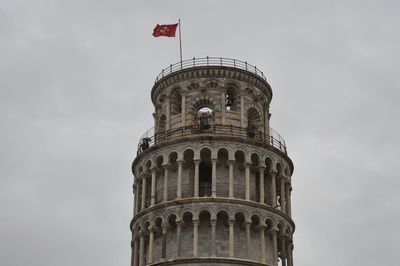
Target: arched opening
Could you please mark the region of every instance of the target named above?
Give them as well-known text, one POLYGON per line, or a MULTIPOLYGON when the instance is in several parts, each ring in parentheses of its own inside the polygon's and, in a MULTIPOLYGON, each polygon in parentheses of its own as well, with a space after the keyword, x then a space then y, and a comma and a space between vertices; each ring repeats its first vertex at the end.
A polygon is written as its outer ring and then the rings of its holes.
POLYGON ((287 260, 286 250, 285 236, 283 228, 281 224, 278 224, 278 228, 279 230, 277 242, 278 246, 278 260, 279 258, 278 266, 287 266, 287 260))
POLYGON ((216 235, 216 255, 219 257, 228 257, 229 255, 229 220, 228 222, 229 217, 227 213, 224 211, 220 211, 217 215, 216 230, 217 234, 216 235))
POLYGON ((234 251, 235 257, 240 258, 247 258, 246 253, 246 242, 245 221, 245 217, 243 213, 237 213, 235 214, 234 233, 234 251))
POLYGON ((211 255, 211 224, 210 220, 211 216, 209 212, 205 210, 204 210, 200 212, 199 217, 198 238, 198 253, 199 257, 207 257, 211 255))
POLYGON ((273 246, 273 238, 272 234, 273 224, 272 220, 269 218, 268 217, 265 221, 266 228, 265 232, 266 236, 265 238, 266 242, 266 253, 267 263, 270 263, 268 264, 272 265, 275 263, 273 259, 274 255, 274 250, 271 248, 267 248, 273 246))
POLYGON ((146 188, 145 195, 145 208, 149 207, 150 206, 151 194, 151 173, 152 163, 149 159, 146 164, 146 178, 142 180, 146 182, 145 190, 146 188))
POLYGON ((232 111, 233 111, 237 110, 239 105, 240 105, 240 100, 238 96, 238 89, 234 86, 229 86, 227 90, 226 97, 226 103, 225 101, 226 109, 232 111))
POLYGON ((265 199, 265 203, 271 206, 272 206, 273 199, 272 198, 272 178, 271 174, 272 166, 272 161, 271 159, 267 157, 265 160, 265 164, 266 166, 264 174, 266 182, 264 182, 265 199))
POLYGON ((148 264, 148 258, 149 242, 149 230, 150 222, 146 222, 144 225, 143 232, 144 230, 144 254, 143 252, 144 258, 143 256, 144 265, 148 264))
POLYGON ((208 149, 203 149, 200 154, 199 176, 199 196, 202 197, 207 197, 211 196, 212 176, 212 168, 211 155, 211 151, 208 149))
POLYGON ((193 106, 193 129, 196 129, 198 133, 199 132, 209 129, 214 123, 214 106, 213 102, 209 99, 199 99, 193 106))
POLYGON ((235 152, 235 156, 234 175, 234 197, 237 198, 241 199, 245 199, 245 169, 244 165, 245 161, 245 155, 243 151, 239 150, 235 152))
POLYGON ((193 224, 193 216, 191 212, 185 212, 182 216, 182 224, 181 245, 181 254, 179 254, 183 257, 192 257, 193 253, 193 224))
POLYGON ((169 170, 168 168, 169 173, 168 177, 167 200, 174 199, 177 195, 177 182, 178 170, 177 157, 177 153, 175 152, 171 152, 168 157, 169 165, 169 170))
POLYGON ((257 154, 252 154, 251 157, 251 163, 252 161, 251 168, 251 198, 253 201, 260 202, 260 175, 258 167, 259 167, 259 158, 257 154))
POLYGON ((210 107, 206 107, 208 106, 200 108, 197 112, 197 118, 199 122, 200 131, 201 130, 206 130, 210 128, 213 123, 213 111, 210 107))
POLYGON ((174 115, 181 114, 182 110, 182 97, 180 92, 178 88, 177 88, 171 93, 170 104, 171 115, 174 115))
POLYGON ((163 252, 163 248, 165 248, 163 244, 162 225, 162 221, 161 217, 157 217, 154 222, 154 230, 155 228, 154 235, 154 241, 153 256, 153 260, 151 261, 155 262, 159 261, 164 257, 162 257, 164 250, 163 252))
POLYGON ((247 114, 247 119, 248 123, 247 130, 247 136, 250 138, 254 138, 259 137, 260 130, 261 124, 261 118, 259 113, 256 108, 252 107, 248 109, 247 114))
POLYGON ((195 172, 194 162, 193 157, 194 159, 194 151, 191 149, 186 149, 183 154, 183 161, 184 159, 182 178, 182 194, 183 198, 193 197, 194 195, 194 170, 195 172))
POLYGON ((157 169, 156 174, 156 183, 155 200, 155 204, 162 202, 163 198, 163 189, 164 183, 163 185, 164 175, 164 169, 162 165, 163 165, 163 158, 162 156, 158 156, 156 159, 156 165, 157 169))
POLYGON ((251 218, 250 235, 251 240, 250 247, 251 245, 251 250, 258 251, 252 253, 254 257, 253 259, 259 261, 261 261, 261 256, 260 249, 261 245, 260 228, 260 220, 259 216, 255 215, 254 214, 251 218))
MULTIPOLYGON (((175 214, 172 214, 168 217, 167 222, 167 226, 166 243, 176 243, 177 235, 177 229, 176 218, 177 218, 175 214)), ((166 259, 172 259, 176 258, 177 254, 177 245, 167 245, 166 250, 166 259)))
POLYGON ((228 159, 229 155, 227 149, 223 148, 222 148, 218 150, 217 155, 218 160, 216 165, 217 169, 216 188, 218 198, 219 197, 228 197, 229 195, 229 168, 228 159))

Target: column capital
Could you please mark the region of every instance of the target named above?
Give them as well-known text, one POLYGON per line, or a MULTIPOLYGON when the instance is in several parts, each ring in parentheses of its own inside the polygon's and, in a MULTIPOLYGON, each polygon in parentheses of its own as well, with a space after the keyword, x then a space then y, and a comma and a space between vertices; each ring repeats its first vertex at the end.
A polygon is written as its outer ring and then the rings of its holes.
POLYGON ((178 165, 182 165, 184 162, 184 160, 182 159, 180 159, 176 161, 178 165))
POLYGON ((270 172, 269 170, 269 174, 275 176, 279 175, 277 174, 279 173, 275 170, 271 170, 270 172))
POLYGON ((210 220, 211 226, 215 227, 216 225, 217 220, 216 219, 214 220, 210 220))
POLYGON ((157 167, 151 167, 150 172, 151 174, 156 173, 157 169, 157 167))
POLYGON ((229 159, 228 162, 230 164, 235 164, 236 162, 236 160, 234 159, 229 159))
POLYGON ((156 232, 156 228, 157 229, 154 225, 150 225, 148 228, 149 232, 152 233, 156 232))
POLYGON ((193 159, 194 163, 198 163, 198 165, 201 161, 200 158, 195 158, 197 159, 193 159))
POLYGON ((182 223, 183 222, 182 219, 178 218, 176 218, 175 223, 180 226, 182 223))
POLYGON ((274 227, 269 230, 272 234, 277 234, 279 231, 280 230, 276 227, 274 227))
POLYGON ((266 168, 266 166, 262 164, 263 165, 259 165, 257 168, 257 170, 262 171, 264 171, 266 168))
POLYGON ((228 222, 230 226, 234 226, 234 225, 236 221, 233 219, 229 219, 228 222))
POLYGON ((258 229, 261 231, 265 231, 267 228, 267 226, 262 224, 258 226, 258 229))
POLYGON ((164 169, 168 169, 170 166, 170 164, 168 163, 164 163, 166 164, 162 164, 162 166, 164 169))
POLYGON ((193 219, 192 221, 194 225, 198 226, 199 224, 199 220, 197 219, 193 219))

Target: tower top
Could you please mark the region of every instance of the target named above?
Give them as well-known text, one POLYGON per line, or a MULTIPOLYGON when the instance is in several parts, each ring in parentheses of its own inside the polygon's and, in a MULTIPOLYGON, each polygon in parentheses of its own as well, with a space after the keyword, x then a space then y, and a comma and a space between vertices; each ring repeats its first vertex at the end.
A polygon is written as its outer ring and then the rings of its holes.
POLYGON ((175 63, 163 69, 156 78, 151 93, 152 97, 151 97, 154 104, 156 103, 156 98, 158 97, 162 90, 174 83, 184 81, 185 79, 196 78, 214 78, 218 79, 225 78, 235 79, 239 81, 244 81, 253 84, 264 91, 268 99, 268 105, 272 98, 272 88, 268 83, 264 72, 259 69, 255 66, 243 61, 235 59, 219 57, 210 57, 193 58, 175 63))

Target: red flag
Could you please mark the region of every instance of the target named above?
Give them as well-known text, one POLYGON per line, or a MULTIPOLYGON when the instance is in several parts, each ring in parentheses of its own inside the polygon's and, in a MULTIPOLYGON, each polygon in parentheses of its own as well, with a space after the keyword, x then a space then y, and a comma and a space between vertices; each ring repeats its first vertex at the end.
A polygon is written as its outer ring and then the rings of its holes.
POLYGON ((177 24, 163 25, 156 24, 158 25, 154 28, 153 33, 152 35, 155 37, 163 36, 170 37, 175 37, 176 29, 178 25, 178 22, 177 24))

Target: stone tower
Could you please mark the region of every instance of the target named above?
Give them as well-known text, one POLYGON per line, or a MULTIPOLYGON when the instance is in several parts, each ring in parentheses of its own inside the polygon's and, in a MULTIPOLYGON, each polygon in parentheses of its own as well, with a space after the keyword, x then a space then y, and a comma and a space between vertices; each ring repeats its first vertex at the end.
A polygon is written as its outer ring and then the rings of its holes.
POLYGON ((263 73, 254 66, 240 60, 206 57, 183 61, 162 70, 151 91, 151 99, 155 107, 154 118, 154 128, 145 133, 138 143, 137 155, 131 168, 134 175, 134 212, 130 226, 132 233, 132 266, 157 265, 217 266, 246 265, 293 266, 293 246, 292 237, 295 226, 291 218, 291 178, 294 165, 288 156, 284 140, 271 128, 269 107, 272 97, 272 90, 263 73))

